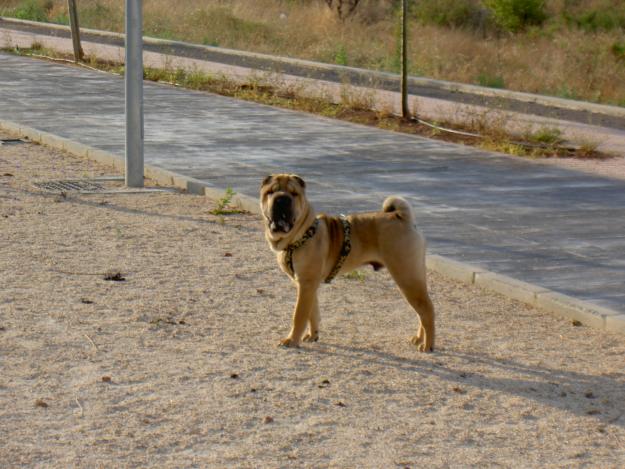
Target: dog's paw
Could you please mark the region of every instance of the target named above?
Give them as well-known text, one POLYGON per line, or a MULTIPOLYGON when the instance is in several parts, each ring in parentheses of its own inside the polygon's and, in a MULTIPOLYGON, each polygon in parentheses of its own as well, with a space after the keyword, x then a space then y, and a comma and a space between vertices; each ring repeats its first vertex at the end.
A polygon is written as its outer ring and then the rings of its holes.
POLYGON ((417 350, 421 352, 432 352, 433 348, 432 344, 427 342, 425 334, 421 333, 412 337, 410 340, 411 343, 416 346, 417 350))
POLYGON ((299 341, 295 341, 295 340, 289 337, 288 337, 284 339, 283 339, 279 342, 278 346, 283 347, 294 348, 298 348, 300 344, 299 345, 299 341))
POLYGON ((303 341, 306 342, 317 342, 319 339, 319 335, 318 331, 313 332, 315 333, 309 333, 304 336, 303 341))

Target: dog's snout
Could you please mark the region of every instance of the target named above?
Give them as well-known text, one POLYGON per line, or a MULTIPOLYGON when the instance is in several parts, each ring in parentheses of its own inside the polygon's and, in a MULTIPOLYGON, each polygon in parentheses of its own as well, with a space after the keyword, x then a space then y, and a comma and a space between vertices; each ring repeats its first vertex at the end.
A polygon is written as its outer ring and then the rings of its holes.
POLYGON ((276 197, 274 201, 274 207, 279 210, 284 210, 290 208, 291 203, 291 199, 289 196, 283 195, 279 195, 281 196, 276 197))
POLYGON ((280 232, 288 233, 292 227, 293 221, 293 210, 291 197, 287 195, 282 194, 280 195, 276 195, 272 203, 271 216, 271 222, 270 227, 273 232, 280 232))

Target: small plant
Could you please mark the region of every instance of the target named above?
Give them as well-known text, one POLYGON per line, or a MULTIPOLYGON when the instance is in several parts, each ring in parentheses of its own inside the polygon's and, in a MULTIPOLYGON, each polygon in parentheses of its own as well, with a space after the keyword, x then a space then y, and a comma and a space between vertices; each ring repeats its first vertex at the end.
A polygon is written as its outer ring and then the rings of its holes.
POLYGON ((578 139, 577 143, 579 146, 577 153, 577 156, 583 158, 597 158, 597 149, 599 142, 595 140, 588 138, 581 138, 583 139, 578 139))
POLYGON ((344 45, 340 45, 337 50, 335 56, 335 63, 338 65, 346 66, 348 63, 347 53, 345 48, 344 45))
POLYGON ((530 142, 552 146, 557 145, 563 142, 561 129, 556 128, 545 127, 541 128, 534 132, 529 132, 525 134, 524 138, 530 142))
POLYGON ((350 280, 356 280, 362 282, 366 279, 366 275, 363 271, 357 270, 355 270, 345 274, 345 278, 349 279, 350 280))
POLYGON ((245 213, 245 211, 240 209, 232 208, 230 206, 233 198, 236 193, 231 187, 227 187, 223 196, 214 203, 216 204, 215 208, 209 211, 210 214, 219 216, 232 214, 245 213))
POLYGON ((505 83, 503 77, 497 75, 493 76, 486 73, 481 73, 477 78, 478 85, 493 88, 497 88, 501 89, 505 88, 505 83))
POLYGON ((612 44, 611 49, 612 54, 616 57, 617 60, 625 60, 625 41, 619 41, 612 44))

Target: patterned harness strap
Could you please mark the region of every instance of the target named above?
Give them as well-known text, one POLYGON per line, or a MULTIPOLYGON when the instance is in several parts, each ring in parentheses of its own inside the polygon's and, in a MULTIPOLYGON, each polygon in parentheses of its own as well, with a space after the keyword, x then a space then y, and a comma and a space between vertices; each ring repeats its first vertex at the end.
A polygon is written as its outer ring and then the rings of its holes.
MULTIPOLYGON (((347 219, 341 215, 340 220, 342 224, 344 237, 339 257, 334 267, 324 282, 328 284, 331 283, 340 270, 351 250, 351 225, 347 219)), ((315 235, 319 224, 319 218, 316 218, 313 223, 299 240, 289 245, 285 250, 285 261, 291 274, 294 275, 293 256, 293 252, 302 246, 315 235)))
POLYGON ((313 223, 299 240, 287 246, 285 250, 285 260, 288 267, 290 271, 291 275, 294 275, 293 258, 292 257, 295 250, 302 246, 311 238, 316 234, 317 228, 319 224, 319 218, 316 218, 313 223))

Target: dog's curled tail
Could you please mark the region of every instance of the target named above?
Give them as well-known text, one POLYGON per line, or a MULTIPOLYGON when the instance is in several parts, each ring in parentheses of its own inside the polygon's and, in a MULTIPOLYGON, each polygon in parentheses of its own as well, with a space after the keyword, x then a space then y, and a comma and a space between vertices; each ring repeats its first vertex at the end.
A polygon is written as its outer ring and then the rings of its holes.
POLYGON ((397 196, 391 196, 386 198, 383 204, 383 211, 388 213, 395 212, 398 218, 406 221, 412 224, 415 222, 414 217, 413 211, 410 205, 404 198, 397 196))

